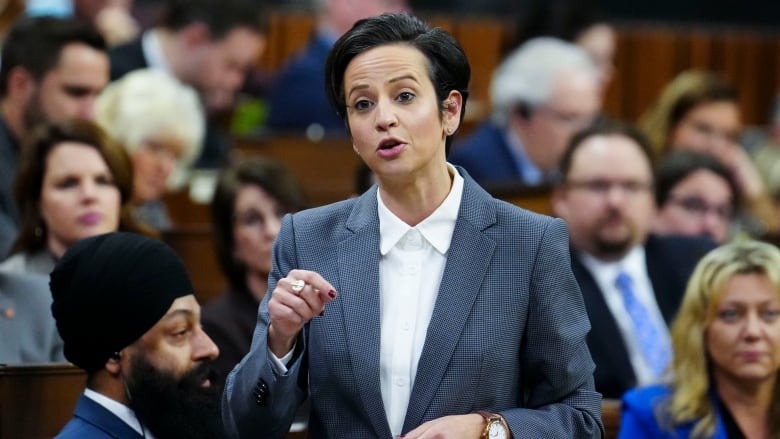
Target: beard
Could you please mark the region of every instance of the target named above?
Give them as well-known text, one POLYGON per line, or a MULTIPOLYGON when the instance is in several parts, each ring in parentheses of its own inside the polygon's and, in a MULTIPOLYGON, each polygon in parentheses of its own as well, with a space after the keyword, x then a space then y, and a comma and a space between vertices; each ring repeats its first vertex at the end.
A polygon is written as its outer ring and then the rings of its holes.
POLYGON ((597 224, 594 239, 594 250, 599 258, 605 260, 617 260, 626 255, 633 246, 637 240, 639 233, 638 229, 635 223, 618 212, 614 211, 610 211, 597 224), (627 231, 621 236, 609 236, 604 232, 607 227, 610 227, 609 223, 613 223, 619 220, 627 231))
POLYGON ((37 89, 31 97, 29 102, 24 111, 22 120, 24 128, 28 133, 40 124, 48 122, 48 119, 45 114, 41 100, 40 91, 37 89))
POLYGON ((140 423, 159 439, 180 438, 184 439, 213 438, 222 438, 224 435, 220 411, 220 403, 221 391, 216 384, 216 375, 208 363, 202 362, 179 378, 171 372, 157 370, 144 356, 138 356, 132 360, 130 373, 127 379, 127 389, 130 401, 129 405, 134 411, 140 423), (211 387, 202 387, 204 379, 210 379, 211 387))

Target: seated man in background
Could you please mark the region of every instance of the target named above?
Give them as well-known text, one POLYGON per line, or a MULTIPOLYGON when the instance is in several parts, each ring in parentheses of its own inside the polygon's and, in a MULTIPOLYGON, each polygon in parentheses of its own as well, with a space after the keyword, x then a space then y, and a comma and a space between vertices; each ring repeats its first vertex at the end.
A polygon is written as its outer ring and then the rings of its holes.
POLYGON ((575 135, 564 154, 561 163, 562 180, 553 192, 553 211, 566 221, 570 229, 572 269, 580 287, 592 327, 587 340, 596 369, 594 374, 596 389, 606 398, 618 398, 631 387, 656 382, 672 358, 668 326, 677 310, 689 276, 698 260, 715 245, 707 239, 684 237, 657 237, 649 234, 655 213, 653 194, 653 176, 648 142, 635 128, 618 122, 605 121, 575 135))
POLYGON ((114 80, 133 70, 147 67, 162 70, 174 76, 180 81, 197 89, 202 96, 207 114, 211 116, 203 142, 204 146, 196 167, 220 167, 225 163, 229 152, 229 141, 217 128, 214 116, 233 108, 237 93, 243 84, 250 69, 254 66, 265 47, 265 26, 260 11, 255 3, 248 0, 168 0, 163 9, 161 18, 157 26, 143 33, 140 39, 115 47, 110 51, 111 69, 111 79, 114 80))
POLYGON ((317 27, 304 49, 294 55, 276 76, 268 101, 269 109, 266 126, 275 133, 291 133, 301 135, 305 134, 315 138, 322 135, 347 137, 346 125, 333 109, 327 99, 323 82, 326 56, 338 38, 353 26, 357 20, 387 12, 403 11, 408 9, 406 0, 315 0, 317 27))
POLYGON ((712 155, 688 150, 678 150, 668 153, 656 170, 656 184, 655 193, 658 212, 653 227, 654 232, 660 235, 676 235, 705 236, 720 244, 725 243, 730 237, 731 224, 738 205, 738 189, 729 171, 712 155))
POLYGON ((0 364, 33 364, 66 362, 63 353, 63 346, 50 311, 51 297, 46 276, 29 274, 9 273, 0 271, 0 340, 0 364))
POLYGON ((512 53, 503 61, 494 74, 490 90, 490 96, 493 108, 491 119, 480 125, 473 134, 454 146, 449 158, 450 163, 463 166, 475 180, 484 186, 511 182, 531 186, 549 184, 556 178, 561 156, 572 135, 591 124, 601 109, 599 74, 594 64, 585 51, 577 46, 554 38, 543 37, 530 40, 512 53))
POLYGON ((219 410, 220 391, 209 363, 218 356, 218 349, 201 327, 200 310, 183 263, 169 247, 160 241, 137 234, 116 232, 85 239, 71 246, 51 274, 52 311, 64 344, 65 358, 87 372, 87 388, 75 408, 74 417, 57 436, 63 439, 91 437, 144 438, 148 432, 156 438, 218 438, 223 436, 219 410))
POLYGON ((71 118, 94 119, 94 104, 97 96, 109 81, 109 63, 104 40, 95 28, 88 23, 67 19, 41 17, 21 19, 13 25, 2 46, 2 58, 0 64, 0 259, 5 257, 20 227, 20 213, 17 209, 13 194, 13 186, 21 156, 21 144, 35 125, 46 122, 59 122, 71 118))

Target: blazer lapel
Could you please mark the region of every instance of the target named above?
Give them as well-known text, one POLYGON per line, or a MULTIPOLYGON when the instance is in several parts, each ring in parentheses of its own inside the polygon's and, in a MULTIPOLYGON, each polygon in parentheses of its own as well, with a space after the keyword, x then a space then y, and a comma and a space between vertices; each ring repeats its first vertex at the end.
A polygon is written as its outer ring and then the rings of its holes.
POLYGON ((479 291, 495 248, 495 242, 483 234, 484 229, 495 222, 495 212, 489 196, 468 177, 465 177, 465 185, 459 215, 451 241, 458 244, 449 248, 446 264, 421 356, 404 423, 403 432, 409 431, 422 423, 427 409, 434 399, 442 379, 445 375, 456 346, 461 339, 462 332, 479 291))
POLYGON ((380 338, 381 330, 380 319, 379 274, 379 224, 376 199, 376 188, 361 196, 347 222, 347 226, 354 234, 338 244, 338 262, 340 281, 339 301, 343 312, 347 347, 350 354, 355 376, 360 382, 357 386, 365 410, 378 437, 387 437, 391 435, 382 400, 380 385, 380 338))

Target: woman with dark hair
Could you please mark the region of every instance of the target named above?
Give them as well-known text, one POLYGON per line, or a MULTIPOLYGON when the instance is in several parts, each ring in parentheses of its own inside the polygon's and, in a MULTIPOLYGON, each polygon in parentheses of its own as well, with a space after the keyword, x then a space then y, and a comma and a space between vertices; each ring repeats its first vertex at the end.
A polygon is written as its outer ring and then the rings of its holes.
POLYGON ((80 239, 117 230, 139 232, 147 232, 133 220, 130 211, 132 184, 132 166, 126 153, 100 127, 87 120, 44 125, 35 130, 22 150, 22 159, 15 183, 15 199, 21 215, 21 229, 11 251, 11 256, 0 265, 0 269, 17 272, 36 272, 48 275, 69 246, 80 239))
POLYGON ((657 209, 653 227, 654 233, 661 235, 675 235, 706 236, 721 245, 731 237, 731 226, 739 202, 737 186, 728 170, 714 157, 708 154, 687 150, 676 150, 667 155, 657 168, 655 174, 655 194, 657 209))
POLYGON ((331 102, 348 125, 354 149, 375 175, 377 183, 358 197, 285 216, 275 243, 268 292, 261 303, 250 352, 228 376, 223 402, 223 419, 230 437, 284 438, 299 404, 310 395, 309 437, 314 438, 423 438, 600 437, 603 433, 599 414, 600 396, 593 388, 593 365, 585 342, 589 324, 579 289, 570 268, 566 227, 561 220, 533 214, 491 197, 465 171, 446 162, 446 150, 463 119, 471 68, 462 48, 451 35, 406 14, 387 14, 358 21, 334 46, 326 61, 326 86, 331 102))
POLYGON ((714 156, 728 169, 737 185, 743 209, 749 214, 748 221, 743 221, 744 228, 753 235, 759 235, 780 230, 780 221, 777 217, 772 198, 757 168, 739 141, 742 125, 737 90, 724 78, 714 72, 692 70, 681 73, 666 86, 656 101, 640 118, 639 125, 653 143, 656 161, 662 160, 664 156, 673 150, 683 149, 696 151, 714 156))
POLYGON ((211 208, 217 256, 222 270, 229 282, 229 290, 203 306, 202 323, 206 331, 219 347, 220 356, 212 363, 222 381, 249 350, 253 332, 257 318, 257 307, 268 289, 268 275, 271 270, 271 249, 278 233, 283 215, 303 209, 306 205, 303 191, 292 172, 283 164, 267 159, 258 158, 242 162, 223 171, 219 177, 211 208))

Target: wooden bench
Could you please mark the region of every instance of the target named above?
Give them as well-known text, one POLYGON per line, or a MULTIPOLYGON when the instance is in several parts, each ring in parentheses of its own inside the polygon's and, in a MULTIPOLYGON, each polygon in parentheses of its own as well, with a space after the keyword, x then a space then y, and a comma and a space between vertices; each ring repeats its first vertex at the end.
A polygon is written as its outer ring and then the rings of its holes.
POLYGON ((72 417, 76 402, 86 385, 86 375, 81 369, 69 364, 55 364, 53 365, 25 366, 0 366, 0 439, 12 439, 29 438, 34 439, 54 437, 72 417))
POLYGON ((605 439, 613 439, 617 437, 620 428, 621 412, 621 401, 618 399, 602 399, 602 419, 605 429, 605 439))

